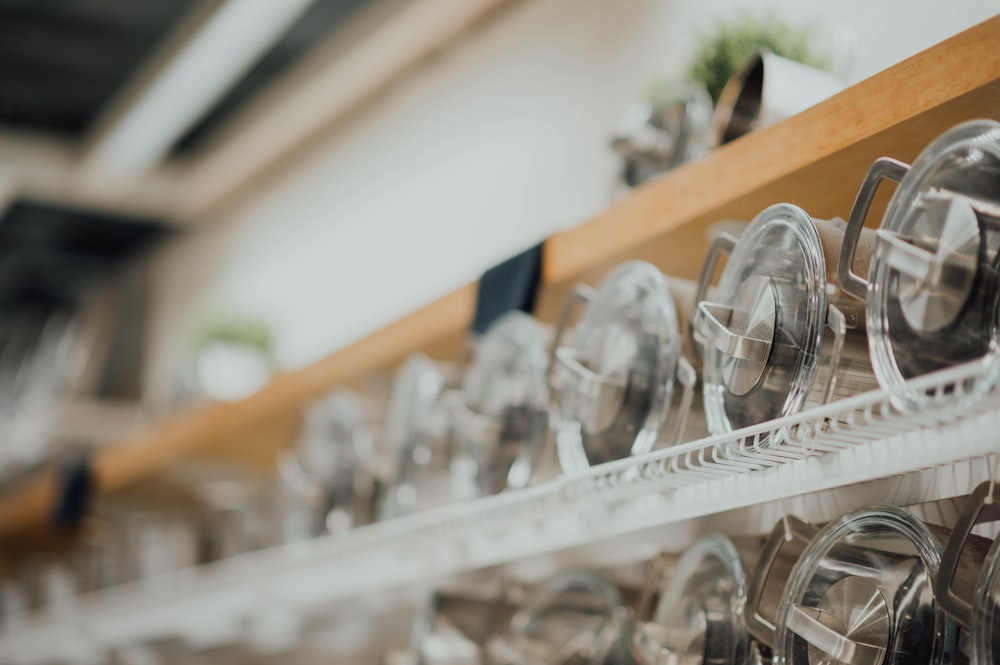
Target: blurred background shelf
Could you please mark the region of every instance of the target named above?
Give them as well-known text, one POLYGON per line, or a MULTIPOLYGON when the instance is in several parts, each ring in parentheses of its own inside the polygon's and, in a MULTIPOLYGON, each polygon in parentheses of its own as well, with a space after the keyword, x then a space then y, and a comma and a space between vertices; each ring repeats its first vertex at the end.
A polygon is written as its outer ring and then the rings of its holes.
MULTIPOLYGON (((1000 116, 1000 53, 994 47, 1000 18, 991 19, 856 85, 799 116, 736 141, 641 188, 599 216, 573 230, 554 236, 545 244, 543 281, 536 313, 544 321, 552 322, 573 280, 594 281, 622 258, 644 258, 679 278, 694 278, 703 260, 707 227, 723 218, 749 219, 772 202, 793 201, 819 217, 846 216, 859 183, 871 161, 883 155, 911 160, 932 137, 964 119, 1000 116)), ((238 402, 212 404, 176 414, 135 433, 112 440, 93 454, 94 481, 99 493, 115 492, 195 456, 216 456, 266 468, 295 433, 295 415, 304 402, 338 385, 355 383, 372 374, 390 369, 412 351, 423 350, 436 358, 457 359, 463 347, 475 305, 475 285, 468 285, 299 371, 283 374, 254 396, 238 402)), ((45 527, 59 493, 56 470, 47 469, 5 488, 0 496, 0 541, 45 527)))
MULTIPOLYGON (((927 517, 940 520, 951 508, 950 498, 961 497, 996 473, 1000 398, 994 393, 964 409, 955 409, 955 393, 973 389, 991 369, 977 362, 913 380, 908 387, 934 396, 920 415, 904 414, 892 406, 892 396, 903 391, 867 393, 780 421, 600 466, 582 475, 560 478, 538 486, 363 527, 347 534, 242 555, 232 559, 69 600, 34 615, 7 617, 0 641, 0 662, 16 665, 100 662, 113 650, 174 640, 202 649, 250 641, 277 650, 301 642, 310 616, 336 614, 334 625, 390 624, 394 613, 416 609, 432 588, 445 583, 453 588, 481 586, 483 579, 511 579, 534 584, 567 567, 626 566, 653 559, 660 551, 677 552, 708 531, 723 530, 734 537, 766 533, 782 516, 792 514, 818 524, 867 503, 890 501, 901 506, 932 502, 927 517), (782 443, 775 443, 779 430, 788 436, 782 443)), ((340 649, 349 650, 360 640, 341 640, 340 649)), ((380 640, 392 631, 381 625, 380 640)))

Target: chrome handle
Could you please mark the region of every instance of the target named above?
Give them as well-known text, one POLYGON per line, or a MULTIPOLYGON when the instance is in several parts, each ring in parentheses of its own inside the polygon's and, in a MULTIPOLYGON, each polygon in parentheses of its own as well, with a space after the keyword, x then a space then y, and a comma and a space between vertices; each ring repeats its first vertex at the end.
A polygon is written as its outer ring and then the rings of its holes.
POLYGON ((448 390, 446 398, 446 403, 452 414, 452 421, 462 439, 463 448, 469 449, 472 445, 498 438, 502 426, 498 417, 484 414, 470 407, 461 391, 455 390, 448 390))
POLYGON ((764 591, 766 587, 775 561, 785 543, 795 541, 806 544, 818 533, 818 528, 792 516, 786 516, 776 524, 764 545, 749 583, 746 606, 746 619, 748 632, 756 639, 765 645, 774 646, 776 627, 774 621, 761 615, 761 605, 764 591))
POLYGON ((858 665, 876 665, 881 662, 886 651, 885 647, 857 641, 843 635, 823 624, 809 613, 817 610, 793 605, 788 609, 787 628, 809 643, 832 657, 835 661, 858 665))
POLYGON ((884 156, 873 163, 863 181, 851 210, 849 219, 844 234, 838 269, 838 280, 842 289, 847 293, 861 300, 866 298, 868 282, 865 278, 853 272, 853 263, 864 222, 875 194, 882 180, 887 178, 899 183, 909 170, 909 165, 884 156))
MULTIPOLYGON (((577 394, 586 393, 593 403, 602 403, 604 392, 613 387, 619 390, 623 387, 624 381, 619 385, 614 385, 614 379, 602 375, 591 370, 577 360, 574 350, 566 347, 556 347, 553 352, 549 379, 550 389, 556 392, 562 392, 551 377, 566 373, 570 375, 568 380, 557 383, 570 386, 569 394, 573 397, 563 394, 561 400, 571 399, 575 413, 573 418, 566 420, 559 418, 559 424, 554 437, 554 443, 560 465, 565 473, 574 474, 586 471, 591 466, 583 445, 583 427, 595 429, 597 416, 596 409, 590 408, 581 411, 575 406, 577 394)), ((565 411, 568 407, 564 402, 560 407, 560 411, 565 411)))
POLYGON ((697 380, 697 372, 687 359, 682 356, 677 361, 676 378, 682 389, 682 393, 673 430, 667 441, 670 446, 680 444, 694 397, 694 390, 697 380))
POLYGON ((588 304, 594 299, 596 291, 588 285, 579 282, 574 288, 565 301, 556 326, 556 330, 549 357, 547 382, 552 390, 552 374, 556 359, 557 351, 561 347, 566 328, 576 306, 581 303, 588 304))
POLYGON ((714 303, 698 301, 691 325, 696 339, 702 344, 709 343, 722 353, 732 358, 757 362, 765 362, 771 350, 771 341, 751 337, 733 332, 729 327, 733 311, 730 307, 714 303))
POLYGON ((736 244, 736 236, 726 233, 719 233, 708 247, 708 253, 705 257, 705 262, 701 267, 701 273, 698 277, 698 285, 694 292, 694 307, 695 311, 691 313, 691 320, 688 326, 688 336, 691 341, 691 348, 700 355, 700 344, 696 330, 694 320, 698 313, 698 306, 708 295, 708 286, 712 281, 712 277, 715 273, 715 268, 724 254, 732 254, 736 244))
POLYGON ((636 619, 640 622, 648 622, 653 620, 653 601, 657 594, 662 591, 661 586, 670 571, 672 559, 662 552, 653 562, 636 609, 636 619))
POLYGON ((695 304, 705 299, 713 275, 719 260, 723 254, 731 254, 737 243, 737 238, 729 233, 720 233, 713 238, 700 274, 695 295, 695 304))
POLYGON ((829 369, 830 375, 823 396, 823 404, 829 402, 835 389, 840 361, 845 340, 847 327, 845 315, 835 305, 829 305, 827 313, 827 323, 834 335, 834 341, 829 362, 829 369))
POLYGON ((994 482, 984 482, 978 486, 968 498, 950 535, 942 556, 939 572, 935 581, 934 594, 941 608, 965 627, 971 627, 973 610, 971 602, 960 596, 953 586, 954 578, 959 565, 963 548, 975 525, 981 523, 1000 519, 1000 485, 994 482))
MULTIPOLYGON (((555 353, 555 375, 559 376, 566 372, 570 375, 569 382, 572 392, 576 395, 583 395, 590 404, 606 404, 617 398, 627 385, 627 379, 620 377, 613 377, 593 371, 578 360, 576 352, 572 349, 560 346, 555 353)), ((587 408, 582 413, 578 411, 575 416, 590 430, 596 430, 598 413, 596 408, 587 408)))

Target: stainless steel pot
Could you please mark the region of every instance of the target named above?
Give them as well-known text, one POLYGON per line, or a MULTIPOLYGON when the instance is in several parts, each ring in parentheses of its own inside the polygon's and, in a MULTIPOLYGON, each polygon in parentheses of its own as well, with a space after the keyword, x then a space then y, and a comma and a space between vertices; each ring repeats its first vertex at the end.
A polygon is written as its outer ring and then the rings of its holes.
MULTIPOLYGON (((899 387, 906 379, 985 356, 991 368, 988 380, 978 382, 974 399, 996 384, 1000 333, 998 326, 1000 283, 1000 123, 980 119, 957 126, 934 140, 910 166, 886 157, 876 161, 869 170, 852 209, 839 264, 839 282, 844 290, 865 302, 872 365, 880 384, 888 388, 899 387), (878 241, 868 271, 854 272, 857 241, 875 191, 883 178, 899 182, 878 230, 878 241)), ((904 407, 917 408, 926 403, 926 396, 911 391, 898 401, 904 407)))
POLYGON ((841 220, 815 220, 799 207, 779 203, 764 210, 750 224, 739 239, 721 233, 712 243, 699 282, 691 328, 693 343, 702 355, 703 395, 708 428, 715 435, 793 414, 822 403, 877 387, 869 362, 861 308, 851 306, 850 299, 829 286, 845 225, 841 220), (709 283, 723 254, 730 254, 713 297, 708 297, 709 283))
POLYGON ((935 587, 935 592, 941 607, 965 629, 966 635, 959 641, 972 665, 995 665, 1000 662, 1000 537, 995 538, 991 545, 984 539, 973 534, 973 530, 977 525, 1000 520, 1000 490, 994 482, 986 482, 977 487, 967 501, 947 543, 935 587))
POLYGON ((647 612, 648 601, 641 602, 634 640, 635 656, 642 665, 664 665, 668 663, 743 664, 747 658, 749 642, 744 611, 747 598, 747 581, 740 555, 732 541, 722 534, 712 534, 692 545, 669 572, 663 567, 657 565, 645 590, 647 596, 658 595, 656 606, 647 612))
POLYGON ((466 370, 461 391, 452 391, 448 396, 455 442, 452 464, 453 489, 459 499, 495 494, 508 488, 519 488, 527 485, 548 431, 548 393, 546 379, 548 358, 546 332, 529 314, 515 311, 502 315, 477 342, 471 362, 466 370))
POLYGON ((699 157, 708 150, 708 132, 712 114, 712 100, 703 85, 690 82, 681 82, 670 85, 655 101, 644 101, 633 106, 624 114, 611 146, 625 160, 624 179, 629 186, 638 186, 684 163, 699 157))
POLYGON ((681 437, 695 378, 694 369, 680 355, 680 342, 674 301, 664 275, 651 264, 635 260, 618 266, 604 279, 596 291, 580 284, 565 306, 557 328, 550 364, 557 451, 561 466, 566 473, 580 472, 588 466, 647 452, 655 446, 669 410, 675 379, 680 383, 684 393, 674 418, 674 429, 668 441, 672 443, 681 437), (566 331, 577 302, 588 305, 572 331, 566 331))
POLYGON ((765 128, 802 111, 841 91, 845 85, 832 73, 767 52, 760 52, 751 57, 746 64, 731 77, 720 95, 712 120, 713 145, 722 145, 757 129, 765 128))

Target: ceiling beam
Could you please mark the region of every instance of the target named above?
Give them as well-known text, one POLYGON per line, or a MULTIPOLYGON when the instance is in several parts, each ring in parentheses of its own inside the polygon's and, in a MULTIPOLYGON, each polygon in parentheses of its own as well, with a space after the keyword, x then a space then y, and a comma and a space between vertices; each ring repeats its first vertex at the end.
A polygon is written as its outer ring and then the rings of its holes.
POLYGON ((86 208, 96 208, 144 217, 151 217, 172 221, 178 218, 178 203, 183 200, 185 182, 174 169, 166 168, 140 178, 130 179, 125 183, 108 175, 99 176, 84 172, 81 168, 80 151, 69 142, 46 136, 0 131, 0 210, 4 209, 12 199, 25 198, 86 208))
POLYGON ((114 101, 90 138, 84 156, 84 170, 88 173, 109 173, 131 177, 148 172, 163 160, 178 139, 210 109, 271 47, 314 0, 208 0, 194 17, 183 23, 139 72, 118 100, 114 101))
POLYGON ((194 218, 204 218, 217 213, 220 207, 231 202, 261 176, 280 165, 282 161, 427 56, 442 48, 491 11, 511 0, 412 0, 393 4, 392 11, 359 31, 360 37, 345 50, 342 35, 335 35, 257 101, 249 105, 230 125, 224 136, 207 147, 187 170, 188 189, 181 215, 194 218))

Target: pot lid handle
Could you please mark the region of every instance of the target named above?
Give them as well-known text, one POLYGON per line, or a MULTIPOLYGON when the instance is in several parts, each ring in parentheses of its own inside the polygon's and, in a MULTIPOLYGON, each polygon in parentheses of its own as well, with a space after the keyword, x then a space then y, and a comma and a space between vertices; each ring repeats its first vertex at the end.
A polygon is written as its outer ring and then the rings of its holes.
MULTIPOLYGON (((609 403, 619 400, 628 383, 624 377, 616 377, 593 371, 578 359, 578 352, 568 347, 555 348, 555 365, 552 372, 555 384, 560 392, 568 386, 576 396, 582 396, 588 404, 609 403)), ((598 409, 586 408, 576 414, 587 429, 597 430, 598 409)))
POLYGON ((854 640, 821 623, 813 614, 817 611, 812 608, 804 608, 798 605, 792 605, 788 610, 787 625, 790 630, 813 646, 831 656, 834 660, 852 665, 877 665, 881 663, 887 647, 854 640))
POLYGON ((700 301, 697 305, 692 322, 692 326, 697 342, 710 344, 728 357, 760 363, 767 360, 771 349, 771 341, 737 333, 731 330, 729 326, 734 308, 715 303, 700 301))
POLYGON ((576 307, 581 304, 590 304, 597 294, 594 288, 584 283, 578 283, 567 297, 557 322, 555 334, 550 353, 548 367, 548 383, 551 390, 556 391, 552 379, 552 374, 556 364, 558 350, 562 347, 563 338, 570 320, 576 307))
MULTIPOLYGON (((709 287, 720 259, 725 254, 731 254, 737 243, 737 238, 731 234, 723 232, 715 236, 712 240, 701 271, 695 293, 694 304, 697 313, 698 304, 707 297, 709 287)), ((689 333, 693 341, 697 342, 695 332, 694 321, 691 321, 689 333)))
POLYGON ((923 283, 941 283, 948 271, 953 270, 974 273, 976 269, 975 260, 957 253, 949 252, 943 256, 920 247, 894 232, 880 229, 876 232, 882 245, 882 252, 888 264, 897 271, 923 283))
POLYGON ((694 397, 694 389, 697 383, 697 372, 689 361, 685 357, 679 356, 676 371, 676 379, 682 390, 681 397, 677 407, 673 428, 667 440, 669 445, 673 446, 681 443, 694 397))
POLYGON ((853 272, 853 263, 864 222, 875 194, 882 180, 889 179, 899 183, 909 170, 909 165, 891 158, 884 157, 875 161, 869 169, 864 179, 852 208, 844 235, 838 268, 838 280, 842 289, 849 294, 861 300, 866 299, 868 282, 865 277, 860 276, 853 272))

